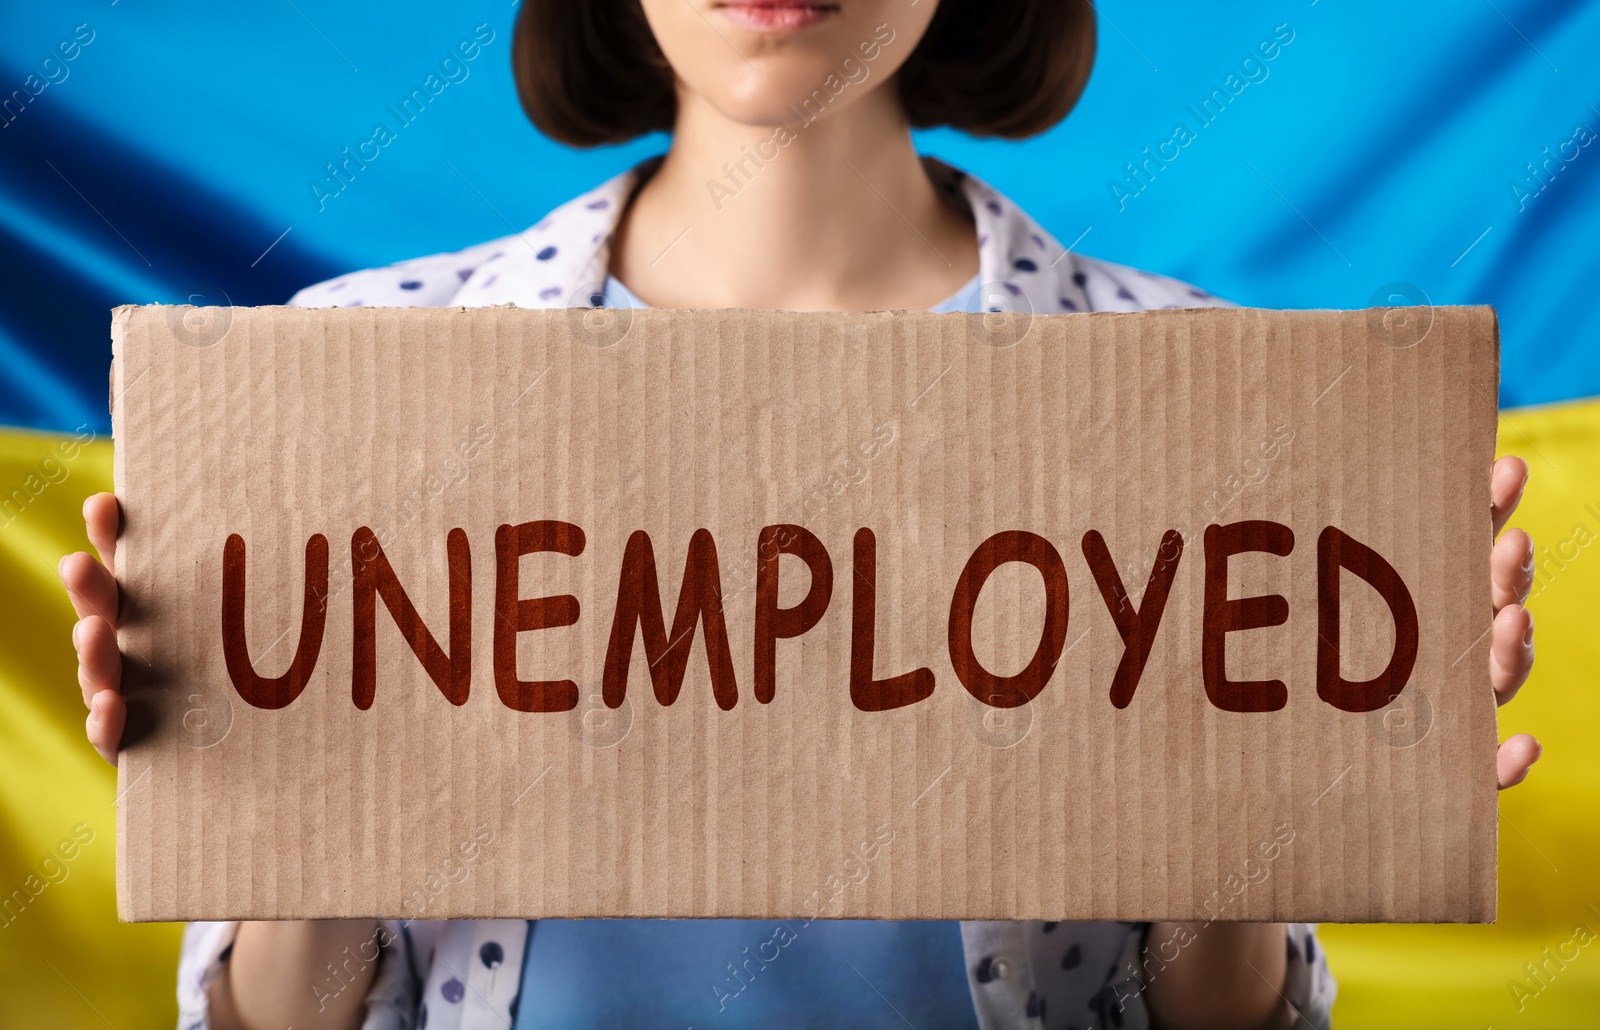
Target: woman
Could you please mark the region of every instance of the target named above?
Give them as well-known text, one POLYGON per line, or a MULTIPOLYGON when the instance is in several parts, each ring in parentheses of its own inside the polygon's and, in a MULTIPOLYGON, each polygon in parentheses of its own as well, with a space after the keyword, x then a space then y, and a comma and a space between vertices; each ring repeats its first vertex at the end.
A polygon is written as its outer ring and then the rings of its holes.
MULTIPOLYGON (((527 0, 518 23, 514 68, 525 109, 548 136, 587 146, 670 129, 669 151, 559 208, 528 231, 464 250, 345 276, 300 292, 294 304, 740 307, 803 310, 893 309, 984 310, 998 303, 1044 313, 1221 304, 1187 285, 1069 254, 1025 214, 981 182, 914 153, 911 126, 947 124, 978 134, 1023 137, 1061 120, 1080 94, 1092 60, 1095 27, 1087 0, 730 0, 527 0)), ((1274 924, 813 923, 795 956, 747 981, 721 960, 771 932, 770 922, 691 921, 194 924, 186 936, 179 989, 185 1027, 501 1027, 646 1024, 694 1026, 908 1024, 920 1027, 1277 1027, 1326 1025, 1335 989, 1310 926, 1274 924), (1157 976, 1139 979, 1141 947, 1174 939, 1184 946, 1157 976)), ((82 618, 74 632, 92 744, 113 760, 125 720, 113 627, 118 592, 111 573, 119 517, 114 497, 97 495, 84 508, 90 537, 107 564, 80 553, 63 561, 63 579, 82 618)), ((1489 662, 1499 700, 1509 700, 1532 668, 1532 621, 1521 605, 1531 584, 1532 543, 1513 529, 1492 550, 1496 616, 1489 662)), ((1496 533, 1519 502, 1527 466, 1504 458, 1491 476, 1496 533)), ((1525 734, 1500 747, 1500 785, 1519 783, 1539 751, 1525 734)))

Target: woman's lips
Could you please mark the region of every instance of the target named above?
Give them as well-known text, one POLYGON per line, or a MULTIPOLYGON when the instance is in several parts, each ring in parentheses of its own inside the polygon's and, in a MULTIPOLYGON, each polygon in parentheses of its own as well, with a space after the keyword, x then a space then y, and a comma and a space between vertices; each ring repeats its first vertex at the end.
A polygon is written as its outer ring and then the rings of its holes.
POLYGON ((719 10, 734 23, 752 31, 772 33, 790 32, 815 24, 836 12, 837 6, 827 3, 805 2, 801 0, 735 0, 719 5, 719 10))

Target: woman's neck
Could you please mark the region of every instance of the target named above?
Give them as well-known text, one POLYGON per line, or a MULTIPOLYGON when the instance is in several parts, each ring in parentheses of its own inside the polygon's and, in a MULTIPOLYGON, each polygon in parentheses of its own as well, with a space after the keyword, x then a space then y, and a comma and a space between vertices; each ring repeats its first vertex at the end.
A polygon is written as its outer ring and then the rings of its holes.
POLYGON ((773 130, 734 123, 694 95, 683 90, 673 142, 657 173, 640 189, 620 223, 611 258, 611 273, 647 304, 666 307, 735 307, 798 310, 926 309, 952 294, 978 271, 978 250, 972 221, 940 199, 912 145, 909 126, 889 83, 812 122, 773 130))

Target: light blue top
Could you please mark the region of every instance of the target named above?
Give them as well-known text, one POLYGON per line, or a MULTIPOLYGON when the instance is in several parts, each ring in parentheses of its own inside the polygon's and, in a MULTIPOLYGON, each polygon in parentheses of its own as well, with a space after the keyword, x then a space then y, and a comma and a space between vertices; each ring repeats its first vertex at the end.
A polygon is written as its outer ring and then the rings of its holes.
MULTIPOLYGON (((943 301, 928 310, 933 313, 940 313, 984 310, 979 304, 978 293, 981 278, 977 275, 943 301)), ((607 276, 604 288, 604 306, 615 308, 641 308, 649 306, 641 301, 617 279, 607 276)))
POLYGON ((737 1028, 899 1026, 977 1030, 958 923, 948 921, 732 920, 542 920, 531 922, 514 1029, 649 1026, 672 1030, 733 1030, 737 1028))
MULTIPOLYGON (((531 921, 514 1028, 650 1026, 707 1030, 801 1026, 828 1027, 903 1025, 976 1030, 977 1022, 965 969, 959 924, 953 921, 737 920, 591 920, 531 921)), ((979 281, 976 276, 931 312, 978 310, 979 281)), ((614 277, 607 277, 603 297, 606 308, 647 307, 614 277)))

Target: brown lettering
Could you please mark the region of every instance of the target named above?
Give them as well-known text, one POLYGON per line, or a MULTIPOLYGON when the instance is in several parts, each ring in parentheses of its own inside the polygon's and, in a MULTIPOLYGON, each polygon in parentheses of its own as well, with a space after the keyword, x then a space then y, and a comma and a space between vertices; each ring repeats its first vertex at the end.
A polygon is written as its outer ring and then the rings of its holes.
POLYGON ((1331 525, 1319 534, 1317 563, 1318 611, 1317 690, 1320 698, 1340 710, 1359 713, 1383 708, 1402 692, 1415 665, 1419 641, 1418 617, 1413 599, 1395 568, 1373 550, 1331 525), (1394 619, 1396 638, 1393 652, 1385 669, 1375 678, 1360 682, 1347 681, 1341 674, 1340 635, 1340 592, 1341 568, 1351 571, 1372 586, 1386 602, 1394 619))
POLYGON ((294 701, 303 690, 316 665, 325 629, 329 555, 327 538, 320 534, 311 535, 306 545, 304 563, 304 586, 301 630, 295 654, 286 672, 279 677, 267 678, 257 674, 249 657, 245 627, 246 589, 246 544, 239 534, 230 534, 225 543, 223 558, 222 632, 225 663, 235 689, 248 704, 261 709, 281 709, 294 701))
POLYGON ((714 540, 708 530, 700 527, 691 538, 670 641, 665 629, 656 567, 650 538, 643 530, 632 533, 625 548, 616 607, 603 672, 602 696, 607 706, 616 709, 624 702, 636 628, 642 633, 654 691, 660 705, 672 705, 681 689, 697 622, 705 626, 705 646, 714 698, 721 709, 730 711, 737 702, 737 687, 722 607, 720 574, 714 540))
POLYGON ((1167 530, 1161 541, 1139 607, 1133 606, 1103 538, 1099 531, 1089 530, 1081 540, 1084 555, 1125 646, 1110 689, 1110 702, 1120 710, 1131 702, 1151 650, 1183 550, 1183 538, 1177 530, 1167 530))
POLYGON ((831 560, 825 547, 815 534, 798 525, 784 524, 764 527, 759 534, 756 582, 753 691, 757 701, 762 704, 771 703, 775 693, 777 639, 797 637, 814 627, 822 617, 830 601, 833 582, 831 560), (809 567, 810 581, 806 597, 792 608, 778 608, 781 554, 791 554, 801 559, 809 567))
POLYGON ((850 691, 852 701, 859 710, 870 712, 889 710, 913 704, 931 696, 935 684, 933 672, 925 667, 882 680, 874 679, 876 594, 876 540, 873 531, 864 527, 856 532, 853 543, 851 668, 850 691))
POLYGON ((1226 677, 1225 635, 1229 633, 1284 624, 1288 617, 1288 601, 1281 595, 1275 594, 1236 599, 1228 599, 1228 561, 1233 555, 1254 550, 1286 557, 1293 550, 1293 533, 1289 527, 1272 521, 1250 520, 1225 525, 1209 524, 1204 533, 1205 563, 1202 651, 1202 676, 1207 695, 1214 707, 1231 712, 1264 712, 1281 710, 1287 703, 1287 689, 1282 680, 1232 681, 1226 677))
POLYGON ((493 633, 493 664, 496 692, 505 706, 520 712, 560 712, 573 710, 579 702, 579 689, 571 679, 520 681, 517 671, 517 637, 522 632, 570 626, 578 621, 581 606, 575 596, 567 594, 525 599, 520 597, 520 559, 528 553, 555 552, 574 557, 582 553, 587 542, 582 528, 568 522, 540 520, 498 527, 495 538, 496 566, 495 619, 493 633))
POLYGON ((1063 559, 1047 539, 1033 533, 1013 530, 997 533, 982 542, 970 557, 959 578, 953 594, 948 627, 948 646, 954 671, 965 688, 980 701, 998 708, 1015 708, 1033 700, 1048 682, 1060 657, 1067 633, 1069 609, 1068 584, 1063 559), (996 675, 981 666, 972 648, 972 625, 978 596, 990 575, 1001 565, 1018 561, 1032 565, 1041 573, 1045 588, 1045 617, 1040 642, 1032 659, 1018 674, 1006 677, 996 675))
POLYGON ((464 529, 452 529, 447 536, 447 562, 449 585, 449 654, 445 653, 427 627, 399 581, 375 534, 369 527, 359 527, 352 536, 353 584, 352 698, 358 710, 368 710, 374 702, 376 680, 376 599, 381 596, 398 629, 433 681, 452 705, 464 705, 469 696, 471 676, 471 580, 469 543, 464 529), (360 560, 363 548, 371 553, 369 560, 360 560))

